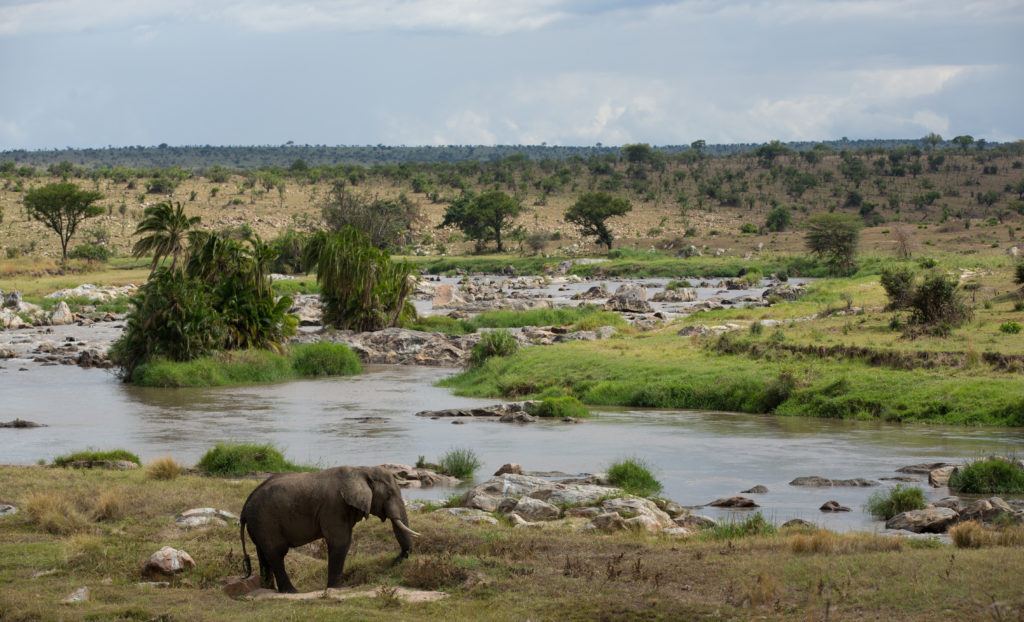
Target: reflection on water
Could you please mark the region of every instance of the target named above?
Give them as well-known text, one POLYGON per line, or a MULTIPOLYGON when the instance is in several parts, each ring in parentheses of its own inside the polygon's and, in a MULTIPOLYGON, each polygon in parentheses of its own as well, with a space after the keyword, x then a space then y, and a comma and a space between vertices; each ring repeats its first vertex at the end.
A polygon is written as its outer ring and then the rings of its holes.
MULTIPOLYGON (((506 462, 518 462, 532 470, 557 470, 571 473, 600 471, 616 458, 633 455, 649 461, 665 484, 665 494, 685 505, 698 505, 763 483, 770 493, 755 496, 769 517, 781 521, 798 516, 837 529, 873 525, 861 509, 871 489, 804 489, 787 485, 795 476, 818 475, 836 478, 893 476, 896 468, 909 463, 964 459, 997 452, 1024 453, 1024 430, 907 426, 876 423, 681 411, 601 411, 594 420, 575 425, 546 422, 521 427, 482 421, 456 425, 412 416, 419 410, 481 405, 492 401, 456 397, 432 384, 451 371, 410 367, 379 367, 353 378, 301 381, 268 386, 197 390, 155 390, 125 386, 105 371, 33 366, 30 372, 0 369, 0 393, 4 419, 19 417, 51 426, 32 430, 0 430, 0 463, 30 463, 75 449, 125 447, 147 459, 169 454, 189 464, 217 441, 253 441, 277 443, 295 461, 322 465, 414 462, 419 455, 435 458, 452 447, 471 447, 483 458, 485 475, 506 462), (830 515, 819 513, 818 506, 831 498, 854 509, 854 513, 830 515)), ((415 497, 444 496, 451 491, 414 491, 415 497)), ((942 497, 945 490, 927 490, 932 497, 942 497)), ((721 516, 725 511, 706 511, 721 516)))

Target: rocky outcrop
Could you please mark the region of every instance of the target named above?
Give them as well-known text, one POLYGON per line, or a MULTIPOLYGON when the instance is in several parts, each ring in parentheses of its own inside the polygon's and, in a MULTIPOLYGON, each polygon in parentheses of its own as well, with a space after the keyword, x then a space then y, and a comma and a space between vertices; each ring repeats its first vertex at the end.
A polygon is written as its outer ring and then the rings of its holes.
POLYGON ((435 510, 436 514, 448 515, 469 523, 497 525, 498 521, 492 516, 488 512, 477 509, 462 507, 457 507, 453 508, 444 508, 435 510))
POLYGON ((675 289, 662 291, 655 294, 651 297, 652 302, 669 302, 676 303, 693 302, 697 300, 697 291, 691 288, 679 288, 675 289))
POLYGON ((559 508, 549 503, 530 497, 521 497, 513 508, 513 512, 527 521, 548 521, 558 519, 561 513, 559 508))
POLYGON ((954 465, 947 465, 929 471, 928 476, 929 485, 933 487, 941 487, 948 486, 949 480, 958 467, 954 465))
POLYGON ((966 506, 960 514, 960 519, 964 521, 971 520, 988 523, 995 522, 1004 524, 1011 523, 1019 524, 1024 523, 1024 511, 1017 510, 1000 497, 991 497, 987 499, 979 499, 966 506))
POLYGON ((313 294, 298 294, 292 297, 293 302, 289 312, 297 317, 300 326, 318 326, 323 323, 322 316, 322 308, 319 295, 313 294))
POLYGON ((521 465, 517 463, 506 463, 500 467, 494 474, 494 476, 499 476, 507 474, 522 475, 523 473, 521 465))
POLYGON ((829 500, 824 503, 819 509, 823 512, 848 512, 852 510, 850 508, 842 505, 837 501, 833 500, 829 500))
POLYGON ((793 486, 814 487, 867 487, 880 485, 875 481, 862 478, 844 479, 832 479, 819 476, 806 476, 796 478, 789 483, 793 486))
POLYGON ((762 297, 765 300, 773 300, 794 301, 804 295, 806 288, 801 285, 792 285, 788 283, 780 283, 769 287, 763 292, 762 297))
POLYGON ((432 305, 433 309, 451 308, 463 307, 467 301, 459 293, 456 287, 451 284, 440 283, 435 285, 433 289, 432 305))
POLYGON ((187 552, 166 546, 153 554, 142 566, 142 574, 145 579, 157 579, 171 577, 187 571, 195 567, 195 561, 187 552))
POLYGON ((650 313, 654 310, 647 301, 647 290, 642 285, 627 282, 620 285, 613 295, 609 297, 604 306, 605 309, 619 312, 634 313, 650 313))
POLYGON ((476 418, 507 423, 531 423, 537 419, 528 413, 529 407, 537 402, 531 401, 513 402, 498 404, 490 406, 467 409, 449 409, 417 412, 416 416, 434 419, 447 418, 476 418))
POLYGON ((58 290, 47 295, 47 299, 64 299, 68 298, 83 299, 93 302, 109 302, 121 298, 133 296, 139 288, 132 284, 121 286, 99 286, 91 284, 83 284, 74 288, 58 290))
POLYGON ((409 364, 433 366, 461 366, 468 358, 470 349, 481 337, 477 334, 456 336, 397 328, 388 328, 379 331, 367 332, 327 329, 314 333, 302 333, 295 338, 295 342, 317 342, 322 341, 346 344, 355 351, 366 364, 409 364))
POLYGON ((952 463, 938 462, 933 463, 922 463, 904 466, 896 469, 897 472, 902 473, 926 475, 937 469, 944 467, 952 467, 957 465, 952 463))
POLYGON ((189 529, 213 526, 224 526, 231 522, 238 522, 238 517, 232 513, 225 510, 221 510, 210 507, 203 508, 195 508, 187 510, 175 516, 174 521, 177 526, 184 529, 189 529))
POLYGON ((59 302, 51 313, 49 319, 49 323, 54 326, 72 324, 75 320, 75 316, 71 311, 66 302, 62 301, 59 302))
POLYGON ((954 523, 959 519, 959 515, 956 511, 949 508, 937 507, 923 509, 904 512, 889 519, 884 526, 889 529, 904 530, 916 533, 944 533, 954 523))
POLYGON ((400 487, 407 488, 454 487, 461 483, 461 479, 439 473, 433 469, 393 463, 381 464, 380 467, 389 471, 394 475, 400 487))
POLYGON ((583 292, 577 293, 570 298, 573 300, 597 300, 610 298, 611 294, 603 284, 602 284, 591 287, 583 292))

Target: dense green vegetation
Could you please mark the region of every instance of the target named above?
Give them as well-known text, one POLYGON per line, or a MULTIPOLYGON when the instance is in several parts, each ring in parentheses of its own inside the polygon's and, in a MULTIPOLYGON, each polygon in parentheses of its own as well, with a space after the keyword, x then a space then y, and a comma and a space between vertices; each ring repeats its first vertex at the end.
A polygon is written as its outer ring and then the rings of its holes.
POLYGON ((537 403, 531 406, 528 410, 531 415, 544 418, 572 418, 577 419, 590 417, 590 413, 586 406, 576 398, 571 396, 558 396, 554 397, 544 397, 537 403))
POLYGON ((920 487, 898 485, 886 491, 877 491, 870 496, 867 502, 866 508, 876 519, 887 520, 898 514, 909 511, 923 509, 926 504, 924 493, 920 487))
POLYGON ((627 458, 613 463, 607 468, 606 473, 610 484, 619 488, 630 494, 646 497, 655 495, 662 491, 662 484, 656 479, 647 463, 640 458, 627 458))
POLYGON ((141 465, 141 461, 137 455, 124 449, 102 450, 92 450, 90 449, 59 456, 53 459, 54 466, 64 467, 76 462, 126 461, 141 465))
POLYGON ((950 489, 958 493, 973 494, 1024 494, 1024 468, 1013 460, 995 457, 974 461, 956 470, 950 477, 949 484, 950 489))
POLYGON ((282 353, 266 350, 252 349, 233 351, 224 351, 186 361, 173 361, 157 358, 138 365, 133 372, 131 381, 138 386, 171 388, 224 386, 271 383, 304 378, 351 375, 360 373, 361 365, 357 356, 346 345, 329 343, 292 345, 282 353))
POLYGON ((440 473, 464 480, 468 480, 472 478, 474 473, 483 463, 472 449, 464 448, 456 448, 448 451, 440 458, 437 465, 440 473))
POLYGON ((312 469, 297 465, 287 460, 279 449, 270 444, 218 443, 215 447, 207 451, 197 464, 197 468, 205 474, 220 476, 243 476, 248 475, 302 471, 312 469))
POLYGON ((516 339, 507 329, 497 329, 483 334, 478 342, 471 348, 470 361, 470 366, 480 366, 490 359, 509 356, 516 353, 519 349, 519 345, 516 339))

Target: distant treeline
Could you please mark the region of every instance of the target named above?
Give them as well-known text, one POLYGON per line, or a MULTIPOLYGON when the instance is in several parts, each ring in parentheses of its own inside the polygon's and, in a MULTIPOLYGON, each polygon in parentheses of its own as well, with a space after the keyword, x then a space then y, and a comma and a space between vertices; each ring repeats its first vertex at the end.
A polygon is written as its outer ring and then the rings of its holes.
MULTIPOLYGON (((471 145, 431 146, 343 146, 309 145, 220 146, 200 145, 172 146, 167 145, 93 148, 73 148, 46 150, 10 150, 0 152, 0 162, 43 167, 65 163, 84 168, 107 168, 111 167, 154 168, 178 167, 190 170, 197 170, 215 166, 243 169, 285 168, 300 160, 309 166, 423 163, 490 162, 517 156, 537 161, 579 159, 620 155, 620 147, 600 145, 590 146, 506 145, 487 146, 471 145)), ((880 150, 924 146, 929 143, 926 137, 921 139, 888 139, 791 142, 782 144, 795 151, 807 151, 822 144, 838 151, 880 150)), ((690 145, 663 145, 654 148, 668 155, 696 151, 708 156, 725 156, 753 152, 764 145, 754 143, 712 144, 696 141, 690 145)), ((975 148, 995 147, 999 144, 972 140, 975 148)), ((955 145, 955 140, 941 142, 932 146, 946 147, 955 145)))

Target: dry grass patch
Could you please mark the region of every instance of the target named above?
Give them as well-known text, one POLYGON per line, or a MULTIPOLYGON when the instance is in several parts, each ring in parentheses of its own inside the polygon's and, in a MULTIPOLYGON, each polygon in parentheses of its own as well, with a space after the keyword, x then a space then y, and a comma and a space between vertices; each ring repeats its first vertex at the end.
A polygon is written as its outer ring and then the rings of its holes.
POLYGON ((857 553, 902 551, 905 543, 900 537, 878 536, 871 534, 839 534, 823 530, 817 530, 811 533, 790 536, 789 547, 794 554, 848 554, 857 553))
POLYGON ((950 530, 949 534, 955 545, 959 548, 982 548, 999 546, 1006 547, 1024 547, 1024 526, 1019 525, 1002 528, 993 528, 987 527, 975 521, 969 521, 957 525, 950 530))
POLYGON ((81 511, 77 504, 65 494, 54 492, 36 492, 26 497, 24 510, 31 523, 37 526, 44 531, 56 535, 68 535, 83 531, 88 528, 90 524, 88 519, 81 511))
POLYGON ((146 476, 151 479, 158 480, 174 480, 182 473, 183 469, 181 465, 172 458, 168 456, 154 460, 146 466, 146 476))
POLYGON ((114 490, 107 490, 99 494, 95 499, 92 509, 92 516, 94 520, 102 522, 108 522, 120 520, 126 515, 128 506, 127 499, 128 491, 124 489, 116 489, 114 490))

